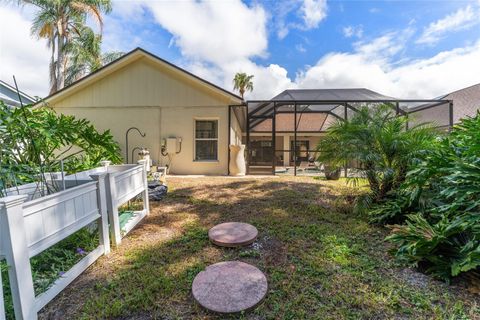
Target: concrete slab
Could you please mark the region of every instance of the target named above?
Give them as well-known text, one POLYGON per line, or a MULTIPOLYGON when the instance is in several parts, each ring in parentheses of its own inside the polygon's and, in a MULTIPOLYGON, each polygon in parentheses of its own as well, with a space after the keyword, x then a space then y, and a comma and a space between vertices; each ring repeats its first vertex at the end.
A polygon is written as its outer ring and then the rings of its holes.
POLYGON ((251 225, 246 223, 236 222, 227 222, 215 226, 209 230, 209 237, 212 242, 217 245, 227 247, 235 247, 242 246, 250 244, 254 242, 258 235, 258 231, 255 227, 251 225))
POLYGON ((227 261, 208 266, 205 270, 199 273, 195 278, 192 285, 192 292, 195 299, 200 305, 209 310, 221 313, 235 313, 250 309, 259 303, 265 297, 268 287, 267 280, 264 274, 257 268, 251 265, 238 261, 227 261))

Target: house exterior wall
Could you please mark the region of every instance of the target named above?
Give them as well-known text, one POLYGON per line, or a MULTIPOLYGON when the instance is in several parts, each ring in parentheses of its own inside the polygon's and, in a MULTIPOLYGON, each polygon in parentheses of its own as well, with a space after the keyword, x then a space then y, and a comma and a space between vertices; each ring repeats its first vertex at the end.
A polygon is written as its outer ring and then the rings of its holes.
POLYGON ((131 159, 131 150, 136 147, 145 147, 149 149, 154 164, 163 166, 168 164, 172 174, 196 174, 219 175, 228 174, 228 106, 233 101, 209 87, 201 84, 182 75, 145 58, 141 58, 133 62, 58 101, 54 101, 49 105, 58 112, 90 120, 95 127, 101 131, 109 129, 122 150, 122 154, 125 158, 125 134, 129 127, 137 127, 147 135, 143 139, 137 132, 131 131, 129 135, 129 154, 130 162, 137 161, 137 156, 131 159), (194 160, 194 133, 195 119, 207 119, 218 120, 218 161, 201 162, 194 160), (181 152, 170 157, 161 156, 162 140, 170 137, 182 138, 181 152))

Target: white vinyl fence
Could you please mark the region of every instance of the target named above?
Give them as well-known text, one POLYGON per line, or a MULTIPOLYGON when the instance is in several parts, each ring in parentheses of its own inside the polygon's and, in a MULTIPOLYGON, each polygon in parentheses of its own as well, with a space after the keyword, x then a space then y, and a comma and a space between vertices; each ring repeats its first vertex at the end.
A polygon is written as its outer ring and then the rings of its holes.
MULTIPOLYGON (((143 199, 143 210, 137 211, 125 227, 124 234, 128 233, 149 211, 147 178, 145 164, 138 165, 106 166, 66 177, 60 182, 66 186, 64 190, 42 197, 32 197, 31 186, 22 189, 26 193, 17 195, 8 195, 0 200, 0 260, 5 259, 8 266, 8 272, 16 319, 37 319, 38 312, 87 268, 101 256, 110 252, 110 233, 118 246, 121 240, 121 232, 118 220, 118 206, 141 194, 143 199), (95 221, 97 222, 100 236, 99 246, 83 258, 74 266, 64 274, 44 293, 35 297, 30 258, 39 254, 55 244, 95 221)), ((0 319, 5 319, 4 297, 2 291, 2 280, 0 276, 0 319)))
POLYGON ((149 212, 148 185, 146 171, 143 166, 134 166, 126 170, 114 172, 108 175, 107 187, 107 208, 109 216, 111 235, 115 245, 119 245, 122 237, 130 232, 149 212), (143 209, 139 211, 134 211, 132 217, 121 230, 120 225, 118 208, 123 204, 133 199, 140 194, 141 194, 143 202, 143 209))

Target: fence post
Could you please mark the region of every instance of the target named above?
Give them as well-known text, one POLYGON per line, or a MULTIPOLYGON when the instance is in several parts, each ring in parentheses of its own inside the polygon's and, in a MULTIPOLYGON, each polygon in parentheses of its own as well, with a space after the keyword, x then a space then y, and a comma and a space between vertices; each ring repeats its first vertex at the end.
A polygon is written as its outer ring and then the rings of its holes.
POLYGON ((147 166, 149 165, 147 160, 140 160, 137 162, 143 166, 143 178, 144 190, 142 193, 142 197, 144 210, 146 210, 146 215, 150 214, 149 205, 149 196, 148 192, 149 190, 148 186, 147 171, 147 166))
POLYGON ((3 243, 2 245, 9 270, 9 277, 16 319, 25 319, 23 320, 37 319, 37 314, 35 308, 35 298, 28 246, 23 213, 23 204, 27 197, 25 194, 20 196, 10 196, 0 199, 0 224, 3 243))
POLYGON ((115 245, 116 246, 120 245, 121 241, 121 235, 120 228, 119 215, 116 198, 117 199, 116 185, 113 173, 108 173, 106 179, 106 199, 107 205, 108 219, 110 223, 110 236, 115 245))
POLYGON ((101 215, 99 228, 100 238, 100 244, 104 246, 104 254, 106 255, 110 253, 110 242, 108 224, 107 202, 106 187, 106 181, 107 173, 102 173, 98 174, 89 175, 93 180, 97 181, 97 204, 101 215))
MULTIPOLYGON (((6 318, 5 310, 5 306, 3 290, 3 285, 2 281, 1 268, 0 269, 0 320, 5 320, 6 318)), ((0 257, 0 264, 2 260, 0 257)))

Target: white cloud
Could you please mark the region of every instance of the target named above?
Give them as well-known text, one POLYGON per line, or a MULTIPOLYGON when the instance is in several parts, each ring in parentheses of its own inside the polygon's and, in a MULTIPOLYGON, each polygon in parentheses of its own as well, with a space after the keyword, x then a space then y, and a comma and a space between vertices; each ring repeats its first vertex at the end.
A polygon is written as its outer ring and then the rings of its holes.
POLYGON ((480 40, 473 45, 468 47, 441 52, 430 58, 416 60, 392 70, 388 73, 391 80, 396 86, 398 94, 407 97, 424 97, 431 98, 457 90, 480 82, 480 76, 478 72, 480 69, 480 40))
POLYGON ((140 5, 142 1, 136 0, 130 0, 126 1, 118 0, 112 0, 112 12, 117 15, 125 19, 132 20, 139 22, 144 16, 144 7, 140 5))
POLYGON ((464 8, 460 8, 455 12, 448 15, 443 18, 431 23, 425 29, 418 40, 416 42, 420 44, 433 44, 437 42, 442 39, 444 35, 450 32, 453 32, 470 28, 471 27, 480 23, 480 12, 477 8, 473 8, 470 4, 464 8))
POLYGON ((238 59, 248 57, 265 56, 268 42, 266 26, 267 16, 263 7, 256 5, 250 7, 240 1, 217 2, 209 1, 201 2, 190 0, 188 1, 144 2, 146 7, 150 8, 157 22, 174 35, 176 45, 180 48, 183 55, 195 59, 199 59, 217 64, 227 63, 233 59, 238 59))
POLYGON ((347 26, 342 29, 343 35, 347 38, 355 37, 360 38, 363 36, 363 26, 361 25, 357 26, 347 26))
POLYGON ((456 49, 439 53, 433 57, 411 61, 398 65, 393 60, 381 59, 371 59, 367 53, 360 50, 353 53, 331 53, 320 59, 315 66, 309 68, 298 76, 295 81, 298 87, 305 88, 342 88, 365 87, 389 95, 401 98, 431 98, 480 82, 480 77, 477 71, 480 67, 480 40, 474 45, 469 47, 456 49))
MULTIPOLYGON (((0 48, 0 79, 11 84, 13 83, 12 74, 16 77, 19 89, 31 95, 45 96, 49 90, 49 75, 48 70, 50 53, 44 40, 38 40, 30 35, 30 29, 31 23, 29 17, 25 17, 17 8, 5 7, 0 7, 0 48)), ((27 16, 27 11, 23 13, 27 16)))
POLYGON ((291 28, 304 31, 316 28, 319 26, 320 22, 324 20, 327 16, 328 7, 326 0, 279 0, 271 3, 273 3, 271 18, 278 37, 280 39, 284 39, 288 34, 291 28), (291 16, 295 12, 295 18, 291 16))
POLYGON ((301 7, 302 16, 304 21, 305 27, 308 29, 317 28, 320 22, 326 17, 327 13, 327 0, 303 0, 303 3, 301 7))
POLYGON ((401 31, 396 31, 388 32, 383 35, 373 39, 369 41, 364 40, 362 41, 358 41, 353 44, 355 50, 360 54, 370 60, 381 60, 390 59, 394 56, 402 51, 405 47, 408 40, 410 39, 414 32, 414 28, 407 28, 401 31))

